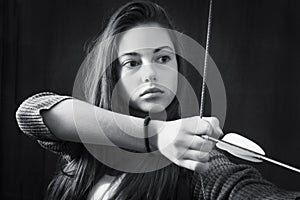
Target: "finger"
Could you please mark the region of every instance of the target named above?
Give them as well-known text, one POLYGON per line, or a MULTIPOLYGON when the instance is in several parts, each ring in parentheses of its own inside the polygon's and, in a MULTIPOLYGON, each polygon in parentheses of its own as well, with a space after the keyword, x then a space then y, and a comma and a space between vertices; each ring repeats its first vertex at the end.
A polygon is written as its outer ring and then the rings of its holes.
POLYGON ((219 120, 215 117, 203 117, 201 118, 207 121, 213 126, 215 127, 219 126, 219 120))
POLYGON ((201 120, 198 121, 196 134, 199 135, 204 135, 202 134, 211 135, 213 131, 213 128, 209 121, 205 120, 206 119, 202 119, 198 118, 201 120))
POLYGON ((206 163, 199 162, 192 160, 184 160, 180 162, 179 161, 179 166, 189 169, 193 171, 198 171, 196 172, 202 173, 208 170, 209 166, 209 162, 204 162, 206 163))
POLYGON ((206 141, 200 146, 199 151, 204 152, 210 152, 213 148, 215 145, 215 143, 210 141, 206 141))
POLYGON ((213 142, 203 139, 201 136, 194 136, 192 142, 188 148, 191 149, 206 152, 210 152, 211 150, 215 145, 213 142))
POLYGON ((202 152, 198 150, 199 151, 195 150, 187 150, 183 156, 182 155, 181 159, 190 160, 192 160, 200 162, 208 162, 209 160, 209 152, 202 152))
POLYGON ((219 120, 215 117, 203 117, 204 121, 205 120, 209 123, 210 123, 211 126, 213 130, 211 133, 210 131, 211 135, 207 134, 212 137, 217 138, 221 137, 223 134, 223 132, 219 125, 219 120))

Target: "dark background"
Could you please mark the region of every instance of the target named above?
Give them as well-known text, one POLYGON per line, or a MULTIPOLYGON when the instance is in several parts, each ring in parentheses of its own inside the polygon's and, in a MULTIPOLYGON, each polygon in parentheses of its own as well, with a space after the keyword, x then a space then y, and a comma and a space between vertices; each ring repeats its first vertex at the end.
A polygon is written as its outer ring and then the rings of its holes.
MULTIPOLYGON (((1 67, 0 77, 1 113, 1 145, 1 186, 0 199, 41 199, 44 191, 54 171, 57 157, 39 147, 39 145, 21 133, 16 124, 15 117, 15 112, 19 104, 26 98, 33 94, 43 91, 53 91, 60 94, 71 94, 74 80, 77 70, 84 58, 83 45, 100 31, 104 20, 117 8, 127 1, 121 0, 114 1, 82 0, 75 1, 67 0, 2 0, 0 8, 1 19, 0 23, 1 49, 0 55, 1 67)), ((215 0, 213 11, 213 22, 210 53, 221 73, 226 88, 227 98, 227 116, 224 128, 224 132, 232 131, 240 133, 259 143, 269 156, 293 165, 300 167, 300 133, 299 129, 300 119, 300 83, 299 77, 300 57, 299 49, 300 23, 300 1, 294 0, 269 1, 215 0)), ((201 44, 205 45, 205 40, 208 0, 190 0, 178 1, 168 0, 159 2, 167 11, 179 29, 196 40, 201 44)), ((300 175, 268 163, 258 164, 247 163, 256 166, 266 178, 282 188, 300 191, 300 175)), ((244 163, 234 158, 235 162, 244 163)))

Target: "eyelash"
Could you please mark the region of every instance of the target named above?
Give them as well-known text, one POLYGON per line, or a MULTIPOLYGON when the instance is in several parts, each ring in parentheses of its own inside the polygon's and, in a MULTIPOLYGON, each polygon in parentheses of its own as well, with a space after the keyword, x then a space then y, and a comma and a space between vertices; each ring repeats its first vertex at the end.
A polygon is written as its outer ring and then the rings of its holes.
MULTIPOLYGON (((133 68, 141 64, 139 61, 133 60, 128 60, 122 63, 123 68, 124 67, 133 68), (130 64, 129 66, 127 65, 130 64), (133 64, 135 65, 132 65, 133 64)), ((165 56, 160 56, 155 60, 160 64, 164 64, 170 61, 171 59, 172 58, 168 55, 163 55, 165 56), (160 59, 167 59, 167 61, 160 61, 160 59)))
POLYGON ((171 57, 167 55, 163 55, 165 56, 160 56, 157 60, 161 59, 162 58, 167 58, 167 61, 163 62, 160 62, 160 64, 166 63, 170 61, 171 59, 171 57))
POLYGON ((122 66, 124 67, 133 68, 141 64, 137 61, 133 60, 129 60, 124 62, 123 62, 122 66), (137 64, 133 66, 131 64, 133 63, 137 64), (131 65, 129 67, 128 64, 129 64, 131 65))

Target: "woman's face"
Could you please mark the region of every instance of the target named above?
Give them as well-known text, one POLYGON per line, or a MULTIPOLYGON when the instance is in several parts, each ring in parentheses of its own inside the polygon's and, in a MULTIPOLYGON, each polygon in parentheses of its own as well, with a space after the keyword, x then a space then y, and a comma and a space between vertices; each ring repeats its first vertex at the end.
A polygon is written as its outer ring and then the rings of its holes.
POLYGON ((118 71, 120 92, 120 97, 124 100, 129 99, 130 106, 136 109, 146 112, 158 112, 162 111, 171 103, 175 96, 177 88, 178 67, 176 57, 174 45, 167 31, 156 24, 138 25, 137 26, 124 33, 119 40, 118 53, 119 64, 118 71))

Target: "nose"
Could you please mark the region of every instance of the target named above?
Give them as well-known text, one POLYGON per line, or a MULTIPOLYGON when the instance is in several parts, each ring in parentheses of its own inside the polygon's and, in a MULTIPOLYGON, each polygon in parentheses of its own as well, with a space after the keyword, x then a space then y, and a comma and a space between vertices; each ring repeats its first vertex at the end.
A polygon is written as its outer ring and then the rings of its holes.
POLYGON ((151 65, 150 65, 143 66, 144 70, 142 72, 142 78, 143 82, 153 82, 157 81, 157 78, 156 73, 154 67, 156 66, 151 65))
POLYGON ((148 75, 150 76, 145 76, 144 78, 144 82, 155 82, 156 80, 156 76, 154 75, 148 75))

